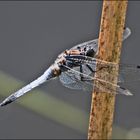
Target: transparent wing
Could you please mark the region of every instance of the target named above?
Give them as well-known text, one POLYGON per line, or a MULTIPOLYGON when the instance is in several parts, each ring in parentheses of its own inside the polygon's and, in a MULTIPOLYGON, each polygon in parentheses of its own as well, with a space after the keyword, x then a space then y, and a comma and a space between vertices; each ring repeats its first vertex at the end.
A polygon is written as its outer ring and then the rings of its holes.
MULTIPOLYGON (((95 71, 100 71, 101 74, 102 72, 102 77, 99 78, 106 80, 109 76, 111 79, 110 68, 113 72, 114 70, 113 75, 114 73, 117 70, 119 70, 119 75, 118 82, 121 83, 125 83, 137 81, 140 81, 140 67, 139 65, 131 64, 127 64, 123 63, 119 64, 105 61, 98 59, 90 57, 77 55, 78 56, 71 56, 67 59, 70 61, 74 63, 76 62, 77 63, 81 63, 79 64, 83 65, 83 69, 85 69, 85 74, 88 75, 93 72, 89 70, 89 65, 95 73, 95 71), (98 68, 96 68, 96 64, 98 64, 98 68), (88 64, 88 68, 87 66, 88 64)), ((118 78, 118 75, 116 72, 116 78, 117 76, 118 78)))
POLYGON ((81 76, 74 73, 71 71, 66 71, 68 72, 63 72, 59 77, 61 83, 66 87, 71 89, 75 89, 87 91, 92 91, 93 89, 93 83, 91 82, 92 80, 85 82, 87 81, 81 81, 80 77, 81 76))
MULTIPOLYGON (((82 71, 81 72, 80 67, 76 67, 72 69, 66 66, 63 67, 65 67, 69 70, 65 72, 63 72, 60 76, 60 80, 62 84, 66 87, 73 89, 76 89, 91 90, 89 91, 93 90, 93 81, 101 81, 96 84, 95 82, 94 87, 96 90, 100 90, 104 92, 109 92, 120 93, 127 95, 131 95, 131 94, 127 89, 123 88, 118 85, 113 84, 106 81, 106 80, 108 76, 112 77, 111 76, 108 72, 108 70, 104 74, 103 79, 98 78, 98 80, 95 78, 93 78, 95 73, 96 63, 100 64, 100 67, 97 69, 96 70, 102 70, 109 69, 111 66, 115 70, 117 69, 121 66, 110 62, 102 61, 95 58, 91 58, 86 56, 71 56, 68 58, 72 63, 72 61, 76 61, 76 64, 79 60, 79 65, 80 63, 82 67, 82 71), (108 82, 109 86, 105 86, 108 82), (115 92, 114 90, 115 88, 115 92)), ((74 49, 89 47, 93 49, 97 54, 98 44, 98 39, 94 39, 96 40, 91 40, 77 45, 72 48, 70 49, 72 50, 76 50, 74 49)), ((127 28, 124 30, 123 39, 124 41, 131 33, 130 29, 128 28, 127 28)), ((120 83, 122 81, 124 82, 124 80, 122 80, 122 76, 119 79, 120 83)), ((123 68, 121 72, 121 73, 125 73, 123 68)))
POLYGON ((127 39, 131 34, 131 30, 127 27, 124 29, 123 36, 123 40, 127 39))
POLYGON ((94 81, 97 81, 97 83, 95 82, 94 86, 94 90, 98 92, 104 92, 102 93, 106 92, 104 93, 118 94, 124 94, 122 95, 132 96, 133 94, 127 89, 118 85, 112 85, 112 83, 109 83, 105 81, 102 81, 101 79, 101 82, 100 79, 94 81))
MULTIPOLYGON (((93 39, 95 40, 89 40, 91 41, 84 42, 75 46, 70 49, 70 50, 74 50, 80 48, 85 48, 85 47, 89 48, 87 47, 92 48, 96 53, 98 49, 98 39, 93 39)), ((128 27, 124 29, 123 38, 124 41, 126 39, 130 36, 131 32, 131 31, 128 27)))
POLYGON ((127 95, 132 95, 132 93, 128 90, 122 87, 120 87, 120 86, 109 82, 98 78, 95 78, 94 75, 88 74, 90 75, 88 75, 84 73, 82 73, 74 69, 68 68, 66 65, 65 67, 69 69, 68 71, 64 72, 60 75, 60 80, 62 84, 66 87, 73 89, 78 89, 88 91, 93 91, 93 88, 97 91, 105 92, 109 93, 113 93, 113 94, 117 93, 127 95), (82 80, 81 78, 82 76, 82 80), (94 81, 94 85, 93 83, 94 81))
MULTIPOLYGON (((113 63, 115 64, 100 62, 99 61, 99 65, 97 71, 99 71, 99 70, 103 73, 104 77, 110 77, 110 78, 112 77, 110 73, 109 69, 112 69, 113 75, 114 78, 115 73, 117 78, 118 75, 118 83, 131 83, 140 81, 140 69, 139 65, 131 64, 126 64, 122 63, 118 64, 113 63), (117 73, 113 72, 113 71, 117 71, 115 70, 119 70, 119 76, 117 73)), ((95 65, 94 63, 93 65, 95 65)))
POLYGON ((139 82, 140 80, 140 67, 137 65, 131 65, 127 66, 126 64, 120 64, 119 75, 120 79, 121 77, 120 81, 117 82, 122 83, 131 83, 131 84, 135 82, 139 82))
POLYGON ((76 67, 72 69, 68 67, 68 71, 62 73, 59 77, 62 84, 66 87, 73 89, 80 89, 88 91, 92 91, 93 89, 93 79, 92 79, 94 75, 94 73, 89 70, 86 64, 84 65, 82 65, 82 74, 80 71, 80 67, 76 67))

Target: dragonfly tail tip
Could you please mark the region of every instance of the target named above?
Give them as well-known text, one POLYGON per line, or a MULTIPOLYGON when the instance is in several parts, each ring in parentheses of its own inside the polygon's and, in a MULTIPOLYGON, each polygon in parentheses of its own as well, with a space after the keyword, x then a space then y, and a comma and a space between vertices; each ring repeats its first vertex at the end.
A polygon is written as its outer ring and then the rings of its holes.
POLYGON ((1 103, 0 104, 1 108, 2 107, 6 105, 11 103, 12 102, 14 101, 10 100, 5 100, 1 103))
POLYGON ((6 106, 2 103, 1 102, 0 107, 6 106))
POLYGON ((0 107, 2 107, 6 105, 2 102, 1 104, 0 102, 0 107))

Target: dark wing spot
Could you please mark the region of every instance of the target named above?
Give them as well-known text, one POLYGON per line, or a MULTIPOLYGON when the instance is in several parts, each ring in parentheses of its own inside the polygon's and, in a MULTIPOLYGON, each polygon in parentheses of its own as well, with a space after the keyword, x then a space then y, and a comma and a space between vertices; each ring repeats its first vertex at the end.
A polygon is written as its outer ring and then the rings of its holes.
POLYGON ((77 45, 77 49, 80 50, 82 48, 78 46, 77 45))

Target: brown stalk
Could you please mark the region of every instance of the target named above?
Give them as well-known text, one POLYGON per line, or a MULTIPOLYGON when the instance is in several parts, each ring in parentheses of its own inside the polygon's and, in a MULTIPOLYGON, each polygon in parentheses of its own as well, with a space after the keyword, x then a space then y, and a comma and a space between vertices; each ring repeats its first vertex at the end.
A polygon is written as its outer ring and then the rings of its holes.
MULTIPOLYGON (((103 3, 103 7, 102 12, 100 29, 99 38, 99 51, 97 57, 99 59, 112 62, 119 63, 122 43, 122 37, 124 29, 125 20, 127 5, 127 1, 125 0, 115 0, 117 1, 112 0, 106 1, 108 0, 104 0, 103 3)), ((112 127, 114 110, 115 98, 115 94, 103 93, 100 92, 95 90, 92 95, 91 110, 90 115, 89 126, 88 135, 88 139, 107 139, 111 138, 112 132, 112 127)), ((110 81, 109 77, 107 80, 109 81, 117 84, 117 78, 115 73, 119 73, 117 69, 115 72, 110 69, 109 73, 114 76, 113 81, 110 81)), ((101 73, 105 71, 105 70, 96 73, 96 77, 101 77, 101 73)), ((97 70, 99 66, 97 62, 97 70)))

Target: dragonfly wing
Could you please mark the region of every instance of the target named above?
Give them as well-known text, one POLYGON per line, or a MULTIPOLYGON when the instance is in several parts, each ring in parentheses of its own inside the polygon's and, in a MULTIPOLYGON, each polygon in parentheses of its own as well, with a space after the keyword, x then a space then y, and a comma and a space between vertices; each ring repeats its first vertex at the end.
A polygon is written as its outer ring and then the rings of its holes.
POLYGON ((60 79, 60 80, 64 86, 72 89, 81 89, 87 91, 93 91, 93 87, 95 91, 99 91, 105 93, 103 92, 107 93, 120 94, 128 95, 132 95, 132 93, 128 90, 116 84, 114 84, 111 82, 106 81, 102 79, 96 78, 95 79, 94 75, 88 75, 84 73, 82 73, 73 69, 70 68, 69 70, 61 74, 60 79), (82 76, 84 80, 81 80, 81 76, 82 76))
POLYGON ((97 79, 95 79, 95 83, 92 79, 88 81, 81 81, 74 73, 71 76, 70 72, 65 72, 60 76, 60 80, 63 85, 68 88, 72 89, 76 89, 81 90, 88 91, 92 92, 93 90, 93 89, 98 92, 106 93, 119 94, 127 95, 128 96, 133 95, 129 90, 125 88, 118 85, 117 85, 110 83, 107 82, 102 80, 101 81, 97 79))
POLYGON ((136 65, 128 65, 128 66, 125 64, 120 64, 119 75, 121 78, 122 79, 118 82, 123 83, 130 83, 140 81, 140 67, 136 65))
POLYGON ((128 27, 124 29, 123 36, 123 40, 127 39, 131 34, 131 31, 128 27))
MULTIPOLYGON (((98 48, 98 39, 93 39, 95 40, 89 40, 91 41, 84 42, 75 46, 70 49, 73 50, 80 48, 89 47, 93 49, 94 49, 95 52, 97 52, 98 48)), ((131 32, 131 31, 128 27, 124 29, 123 38, 124 41, 126 39, 130 36, 131 32)))
POLYGON ((101 80, 100 82, 100 78, 98 81, 97 79, 97 83, 95 79, 94 89, 95 91, 100 92, 106 93, 117 94, 121 94, 129 96, 133 95, 129 90, 125 88, 118 85, 114 84, 104 81, 101 80))
MULTIPOLYGON (((130 83, 140 81, 140 67, 138 65, 128 64, 120 63, 122 64, 117 64, 113 63, 115 64, 108 62, 110 63, 104 62, 105 61, 99 62, 97 59, 98 67, 96 70, 97 71, 101 71, 103 73, 103 77, 106 78, 103 80, 107 80, 105 79, 109 77, 112 79, 115 75, 115 77, 118 77, 118 83, 130 83), (110 68, 112 71, 113 75, 110 74, 110 68), (119 71, 119 74, 115 72, 115 71, 119 71)), ((95 66, 95 64, 92 65, 95 66)))
MULTIPOLYGON (((118 63, 109 62, 94 58, 85 56, 81 56, 83 57, 82 64, 87 67, 86 68, 84 68, 88 70, 87 65, 88 65, 95 71, 101 71, 103 73, 104 77, 104 78, 108 77, 114 77, 114 74, 116 73, 112 72, 114 73, 113 76, 110 73, 110 68, 112 71, 118 71, 119 69, 119 77, 117 72, 116 74, 116 77, 118 77, 118 82, 121 83, 127 83, 136 81, 140 81, 140 67, 139 65, 131 64, 127 64, 123 63, 117 64, 118 63), (98 67, 96 67, 96 64, 98 64, 98 67)), ((91 73, 87 71, 86 74, 87 74, 91 73)), ((81 61, 80 59, 79 62, 81 61)), ((79 57, 78 55, 77 57, 79 57)), ((103 79, 105 80, 107 79, 103 79)))
MULTIPOLYGON (((92 91, 93 89, 93 81, 91 84, 91 80, 89 81, 81 81, 81 77, 82 75, 72 72, 74 71, 68 70, 70 71, 63 72, 59 77, 60 81, 64 86, 68 88, 73 89, 88 91, 92 91)), ((82 77, 85 78, 87 77, 82 77)))
POLYGON ((63 85, 68 88, 73 89, 81 90, 88 91, 92 91, 93 89, 93 84, 89 83, 91 84, 82 81, 73 76, 74 77, 71 77, 67 75, 68 73, 66 75, 66 72, 64 73, 60 76, 60 80, 63 85), (67 83, 66 80, 67 79, 69 79, 70 77, 71 81, 72 82, 67 83))
MULTIPOLYGON (((113 63, 115 64, 108 62, 110 63, 102 62, 98 62, 98 59, 97 61, 98 65, 99 63, 97 71, 99 70, 103 70, 101 71, 105 74, 103 74, 105 78, 108 77, 112 78, 112 76, 113 78, 115 73, 117 78, 118 76, 118 83, 129 83, 136 82, 140 81, 140 66, 132 64, 128 64, 120 63, 122 64, 117 64, 113 63), (109 69, 112 69, 112 71, 118 71, 119 69, 119 76, 118 73, 113 72, 113 77, 110 73, 109 69)), ((95 65, 94 63, 93 65, 95 65)))

